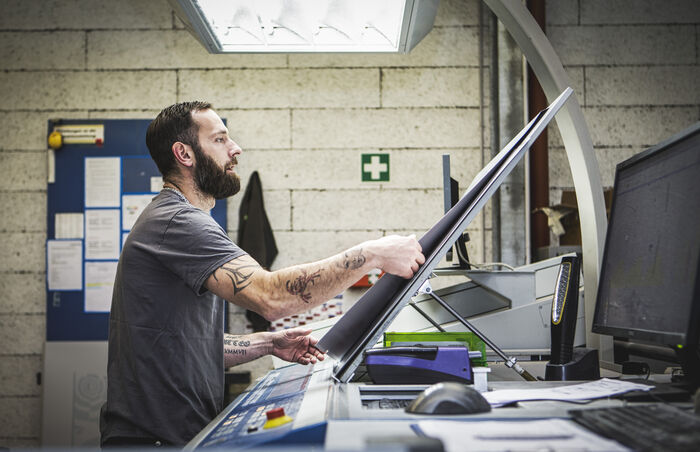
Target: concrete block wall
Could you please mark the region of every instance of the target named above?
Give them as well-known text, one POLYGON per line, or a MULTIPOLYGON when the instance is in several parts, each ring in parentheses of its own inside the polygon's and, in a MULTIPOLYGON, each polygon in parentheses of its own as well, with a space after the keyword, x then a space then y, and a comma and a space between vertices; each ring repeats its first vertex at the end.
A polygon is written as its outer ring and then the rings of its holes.
MULTIPOLYGON (((274 268, 321 258, 359 242, 388 233, 423 233, 441 215, 441 154, 451 153, 454 176, 466 186, 482 166, 480 118, 477 0, 442 0, 434 29, 410 55, 209 55, 184 29, 165 0, 142 1, 136 0, 7 0, 0 3, 0 195, 4 214, 0 216, 0 447, 31 447, 40 445, 41 391, 35 375, 41 371, 45 325, 46 121, 51 118, 152 118, 167 104, 199 97, 213 102, 244 151, 239 166, 244 182, 254 169, 260 172, 267 209, 280 250, 274 268), (360 153, 385 152, 391 155, 391 182, 379 184, 360 183, 360 153)), ((698 120, 700 113, 697 78, 699 24, 697 1, 683 0, 664 2, 663 12, 654 0, 623 1, 561 0, 548 2, 548 32, 571 78, 590 127, 606 184, 611 184, 610 165, 698 120)), ((470 255, 478 262, 490 257, 489 211, 471 224, 470 255)), ((553 131, 551 162, 553 191, 571 185, 564 154, 553 131)), ((229 201, 229 231, 235 238, 239 197, 229 201)), ((234 326, 243 323, 241 313, 233 314, 234 326)))
MULTIPOLYGON (((274 268, 324 257, 364 240, 391 233, 422 233, 441 215, 441 153, 452 153, 456 176, 468 182, 482 165, 479 130, 477 1, 443 0, 434 31, 409 55, 210 55, 184 29, 165 0, 112 2, 105 0, 27 0, 1 2, 0 7, 0 195, 4 213, 0 218, 0 447, 39 446, 41 431, 41 389, 35 377, 41 371, 45 324, 46 158, 47 119, 54 118, 153 118, 165 105, 196 98, 212 101, 245 152, 239 162, 244 184, 252 170, 260 171, 267 208, 280 250, 274 268), (391 153, 391 181, 383 184, 360 183, 360 153, 383 152, 391 153)), ((229 233, 236 237, 239 197, 229 202, 229 233)), ((472 253, 482 259, 484 244, 476 239, 472 253)), ((233 330, 242 322, 242 312, 232 314, 233 330)), ((479 237, 481 221, 472 235, 479 237)))
MULTIPOLYGON (((673 0, 665 2, 650 0, 569 0, 547 2, 547 34, 571 80, 590 131, 604 187, 612 187, 616 164, 688 127, 700 120, 700 4, 694 0, 673 0)), ((561 190, 573 188, 570 169, 560 137, 556 129, 550 127, 550 199, 554 205, 560 200, 561 190)))

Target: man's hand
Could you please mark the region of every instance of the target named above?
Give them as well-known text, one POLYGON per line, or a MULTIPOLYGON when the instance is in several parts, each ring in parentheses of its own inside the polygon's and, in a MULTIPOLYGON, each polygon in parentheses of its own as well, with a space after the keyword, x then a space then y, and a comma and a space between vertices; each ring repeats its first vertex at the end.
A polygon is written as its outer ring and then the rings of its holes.
POLYGON ((272 349, 271 354, 281 359, 291 362, 295 362, 306 365, 310 363, 313 364, 320 360, 324 360, 324 354, 314 346, 319 341, 308 334, 312 331, 308 329, 294 328, 272 333, 272 349))
POLYGON ((422 253, 422 249, 420 244, 416 239, 415 235, 406 236, 390 235, 368 242, 362 245, 367 252, 371 254, 376 263, 377 267, 387 273, 396 275, 405 278, 410 278, 425 261, 425 257, 422 253))

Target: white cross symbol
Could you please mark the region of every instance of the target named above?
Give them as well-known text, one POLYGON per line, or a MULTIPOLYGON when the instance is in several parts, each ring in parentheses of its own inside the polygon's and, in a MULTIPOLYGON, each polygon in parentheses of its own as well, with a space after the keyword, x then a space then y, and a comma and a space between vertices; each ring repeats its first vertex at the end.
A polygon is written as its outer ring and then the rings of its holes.
POLYGON ((371 173, 371 179, 379 179, 381 173, 388 171, 388 167, 386 163, 380 163, 380 159, 379 156, 371 156, 370 163, 365 163, 363 167, 363 171, 366 172, 371 173))

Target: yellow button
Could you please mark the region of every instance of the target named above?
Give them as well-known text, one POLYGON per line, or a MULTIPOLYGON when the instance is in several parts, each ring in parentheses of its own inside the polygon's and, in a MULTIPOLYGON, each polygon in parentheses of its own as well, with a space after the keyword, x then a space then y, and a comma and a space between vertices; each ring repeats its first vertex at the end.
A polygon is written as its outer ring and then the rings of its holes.
POLYGON ((286 415, 283 407, 279 407, 270 410, 266 412, 267 421, 263 427, 265 429, 273 428, 289 423, 294 419, 286 415))

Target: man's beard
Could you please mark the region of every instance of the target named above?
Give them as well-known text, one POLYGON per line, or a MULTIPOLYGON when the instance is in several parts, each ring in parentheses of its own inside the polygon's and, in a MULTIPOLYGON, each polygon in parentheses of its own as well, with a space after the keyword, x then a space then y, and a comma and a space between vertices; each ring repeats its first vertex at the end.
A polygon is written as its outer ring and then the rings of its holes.
POLYGON ((210 157, 203 152, 198 144, 192 146, 195 154, 196 160, 194 175, 194 179, 197 186, 200 191, 213 197, 218 200, 227 198, 234 195, 240 191, 240 177, 235 173, 228 174, 225 168, 234 166, 237 162, 235 156, 223 169, 210 157))

